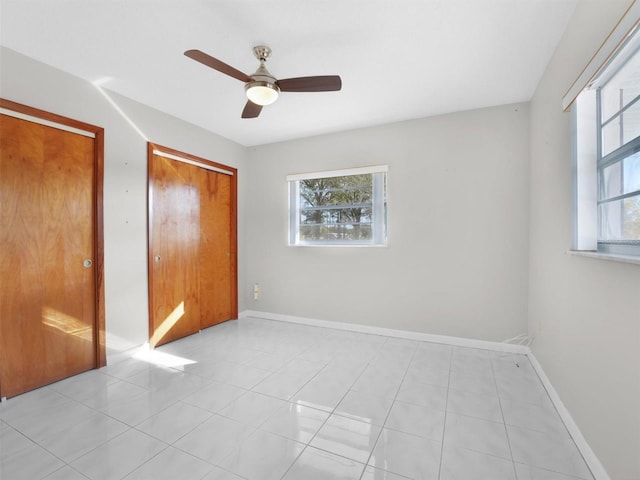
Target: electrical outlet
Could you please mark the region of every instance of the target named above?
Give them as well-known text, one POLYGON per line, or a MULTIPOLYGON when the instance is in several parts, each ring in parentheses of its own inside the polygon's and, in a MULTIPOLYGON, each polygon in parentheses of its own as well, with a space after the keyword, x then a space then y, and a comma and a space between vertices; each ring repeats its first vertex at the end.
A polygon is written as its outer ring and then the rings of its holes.
POLYGON ((254 285, 253 292, 253 297, 254 301, 255 301, 259 300, 260 294, 260 287, 259 283, 255 283, 254 285))

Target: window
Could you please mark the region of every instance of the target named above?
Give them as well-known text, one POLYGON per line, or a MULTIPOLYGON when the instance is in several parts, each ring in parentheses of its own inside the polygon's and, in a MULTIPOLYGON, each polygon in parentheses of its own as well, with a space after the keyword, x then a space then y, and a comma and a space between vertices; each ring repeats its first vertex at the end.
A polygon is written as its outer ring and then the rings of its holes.
POLYGON ((286 176, 289 183, 289 245, 355 245, 379 246, 387 244, 386 235, 386 176, 389 168, 385 165, 286 176))
POLYGON ((600 252, 627 255, 640 255, 640 34, 636 28, 634 33, 629 34, 621 43, 609 60, 584 90, 579 94, 573 107, 575 133, 574 156, 574 187, 575 191, 574 232, 574 248, 580 250, 596 250, 600 252))

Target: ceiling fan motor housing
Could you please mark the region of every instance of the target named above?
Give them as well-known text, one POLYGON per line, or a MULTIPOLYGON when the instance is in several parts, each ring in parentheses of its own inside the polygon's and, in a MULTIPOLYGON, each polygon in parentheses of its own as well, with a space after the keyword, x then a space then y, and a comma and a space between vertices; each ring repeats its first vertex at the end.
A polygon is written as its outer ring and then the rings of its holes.
POLYGON ((254 103, 258 105, 269 105, 277 100, 280 90, 276 82, 276 78, 266 69, 265 63, 271 53, 271 49, 266 46, 256 46, 253 50, 256 57, 260 61, 260 65, 256 71, 251 75, 252 81, 245 84, 245 91, 249 99, 254 103))

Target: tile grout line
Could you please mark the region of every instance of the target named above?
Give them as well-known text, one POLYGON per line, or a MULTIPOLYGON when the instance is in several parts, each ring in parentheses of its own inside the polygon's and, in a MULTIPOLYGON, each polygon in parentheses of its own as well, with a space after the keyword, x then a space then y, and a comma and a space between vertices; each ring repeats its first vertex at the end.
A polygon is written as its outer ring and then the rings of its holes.
MULTIPOLYGON (((306 451, 317 434, 324 426, 328 420, 334 413, 336 408, 348 393, 350 391, 350 387, 341 398, 331 412, 327 412, 323 410, 318 410, 329 414, 309 440, 304 446, 304 447, 289 466, 280 478, 280 480, 284 479, 293 466, 304 452, 306 451)), ((322 368, 298 389, 290 398, 292 398, 323 371, 330 365, 327 362, 322 368)), ((355 383, 360 377, 366 368, 365 366, 353 383, 355 383)), ((305 406, 295 402, 291 402, 287 400, 290 404, 305 406)), ((300 353, 300 355, 310 349, 311 347, 300 353)), ((315 342, 314 345, 318 343, 320 342, 315 342)), ((267 418, 263 424, 268 420, 267 418)))
POLYGON ((449 393, 451 382, 452 358, 453 357, 454 347, 451 347, 449 358, 449 366, 447 388, 446 396, 445 401, 445 411, 442 436, 441 440, 441 444, 440 459, 438 470, 438 480, 440 480, 442 472, 443 457, 444 451, 444 443, 445 437, 447 416, 448 410, 448 403, 449 393))
MULTIPOLYGON (((365 463, 365 467, 359 478, 361 480, 365 473, 367 466, 368 466, 374 451, 381 437, 388 419, 395 403, 401 387, 403 382, 406 377, 408 371, 414 359, 420 343, 417 343, 412 354, 410 362, 409 361, 401 380, 399 384, 388 412, 387 413, 373 447, 365 463)), ((387 343, 388 339, 393 337, 387 337, 387 341, 383 345, 387 343)))
MULTIPOLYGON (((61 467, 48 474, 49 475, 67 466, 75 471, 79 472, 86 477, 83 473, 78 471, 78 470, 70 464, 78 460, 78 459, 102 446, 109 441, 122 435, 128 431, 128 429, 116 435, 111 439, 102 442, 94 448, 84 453, 70 462, 68 462, 34 439, 21 430, 20 430, 3 420, 6 425, 31 442, 35 445, 63 463, 61 467)), ((46 390, 60 395, 70 400, 68 403, 74 403, 85 407, 99 414, 102 414, 110 418, 109 416, 79 401, 72 398, 67 395, 52 388, 48 385, 40 388, 46 389, 46 390)), ((129 425, 116 419, 115 420, 126 425, 130 429, 134 428, 129 425)))
MULTIPOLYGON (((371 363, 367 362, 360 373, 335 406, 321 425, 312 436, 307 443, 303 449, 286 471, 283 475, 280 480, 284 479, 287 474, 292 467, 298 459, 310 445, 317 435, 327 422, 330 417, 335 414, 335 410, 349 393, 351 391, 351 387, 359 380, 371 363)), ((342 456, 325 450, 317 447, 311 447, 313 448, 317 448, 322 451, 335 455, 342 456)), ((325 363, 325 365, 313 378, 319 374, 323 370, 329 365, 325 363)), ((366 470, 366 462, 365 467, 360 477, 361 478, 364 474, 364 470, 366 470)), ((304 386, 297 391, 299 392, 304 386)), ((386 344, 386 341, 382 344, 382 345, 386 344)), ((312 380, 310 379, 307 383, 308 383, 312 380)), ((347 456, 342 458, 348 458, 347 456)), ((348 459, 354 461, 356 460, 350 459, 348 459)))
MULTIPOLYGON (((502 403, 495 373, 493 357, 490 354, 490 362, 491 368, 495 389, 497 396, 500 408, 500 410, 503 422, 503 425, 509 448, 511 459, 512 466, 514 474, 514 478, 517 479, 518 477, 514 458, 513 457, 513 451, 509 434, 507 427, 507 423, 504 414, 502 403)), ((516 362, 515 365, 519 368, 516 362)))
MULTIPOLYGON (((326 424, 329 419, 334 413, 336 409, 344 399, 351 390, 350 386, 342 396, 336 405, 330 412, 326 412, 325 410, 320 410, 329 414, 324 420, 320 426, 305 445, 293 462, 289 466, 285 471, 280 478, 280 480, 284 479, 300 457, 307 449, 307 448, 311 446, 311 443, 318 433, 326 424)), ((305 387, 308 383, 319 375, 329 364, 327 362, 322 368, 301 387, 295 392, 297 393, 305 387)), ((367 368, 368 364, 364 367, 358 376, 351 385, 352 386, 357 382, 367 368)), ((294 402, 289 402, 295 405, 300 405, 294 402)), ((320 448, 319 450, 325 451, 320 448)), ((326 453, 332 453, 331 451, 326 453)), ((315 446, 311 448, 316 448, 315 446)), ((332 455, 337 455, 336 453, 332 455)))

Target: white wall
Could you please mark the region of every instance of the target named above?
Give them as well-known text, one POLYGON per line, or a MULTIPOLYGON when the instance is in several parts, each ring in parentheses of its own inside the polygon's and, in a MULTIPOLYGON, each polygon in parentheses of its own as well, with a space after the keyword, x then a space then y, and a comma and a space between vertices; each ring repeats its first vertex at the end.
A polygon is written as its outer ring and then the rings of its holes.
POLYGON ((460 113, 251 148, 249 158, 247 221, 247 276, 243 291, 248 309, 325 320, 350 322, 413 331, 498 341, 526 332, 528 245, 529 110, 526 103, 460 113), (388 186, 388 248, 287 247, 287 174, 389 163, 388 186), (254 282, 260 283, 262 292, 260 300, 254 302, 251 293, 254 282))
POLYGON ((640 266, 567 255, 571 242, 571 147, 570 114, 561 112, 561 98, 624 12, 630 0, 581 1, 531 103, 531 247, 529 312, 531 333, 537 337, 533 345, 533 351, 590 445, 613 480, 640 480, 640 266))
MULTIPOLYGON (((104 193, 104 231, 107 346, 110 354, 119 349, 143 343, 148 339, 147 241, 147 141, 136 131, 92 84, 2 47, 0 54, 0 94, 3 98, 103 127, 105 132, 104 193)), ((120 96, 109 93, 113 100, 150 141, 238 168, 239 172, 239 192, 247 191, 244 183, 246 148, 212 133, 120 96)), ((239 251, 243 250, 242 240, 244 236, 243 224, 239 221, 239 251)), ((239 219, 243 218, 244 198, 239 195, 239 219)), ((240 255, 239 262, 239 276, 241 282, 245 266, 240 255)))

